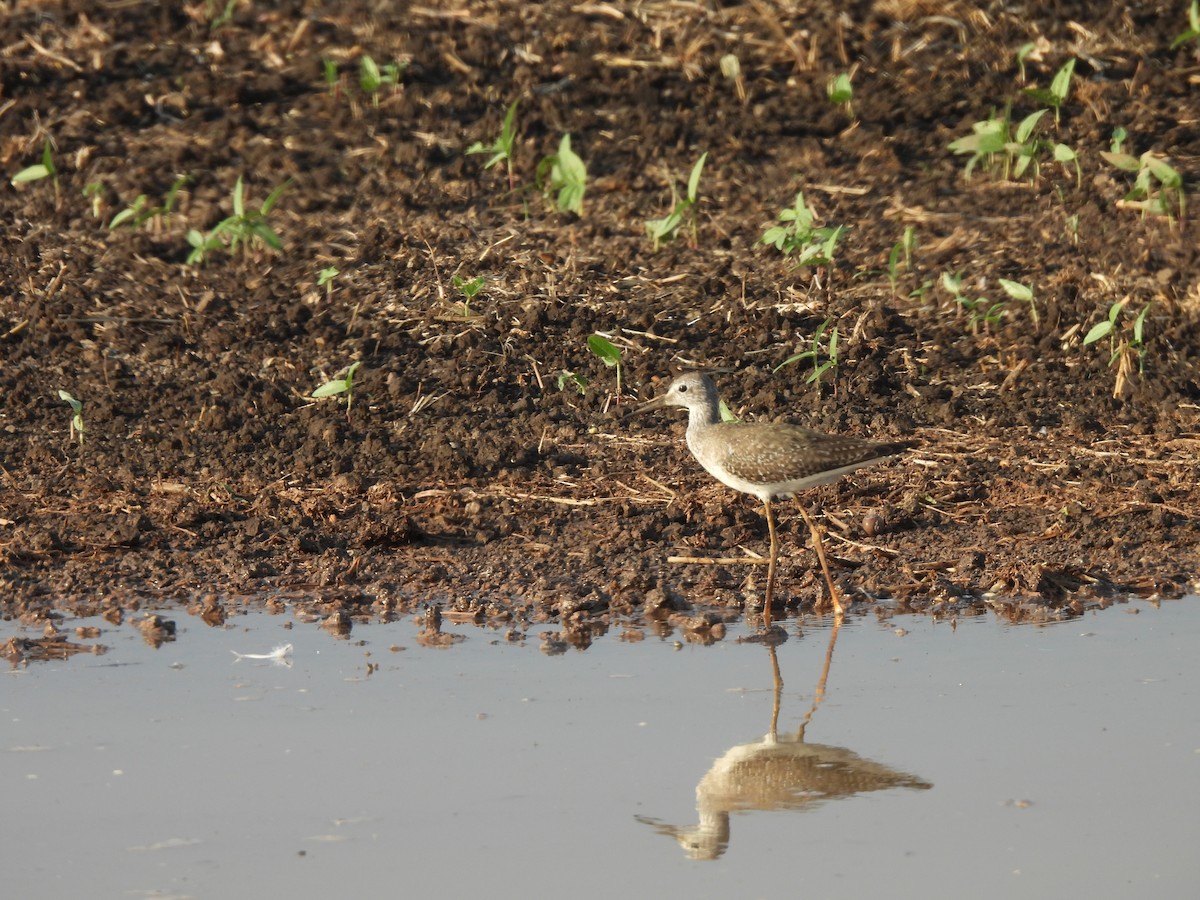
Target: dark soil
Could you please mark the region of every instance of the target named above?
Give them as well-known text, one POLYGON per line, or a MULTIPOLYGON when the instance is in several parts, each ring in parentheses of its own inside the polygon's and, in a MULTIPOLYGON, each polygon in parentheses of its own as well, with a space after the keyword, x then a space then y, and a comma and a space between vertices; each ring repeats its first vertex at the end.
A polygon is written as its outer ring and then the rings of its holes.
MULTIPOLYGON (((1186 24, 1185 3, 752 3, 238 2, 227 25, 209 27, 225 3, 0 1, 0 206, 5 224, 0 276, 0 610, 25 622, 178 605, 216 625, 236 603, 305 604, 337 628, 434 604, 454 618, 509 624, 512 639, 547 621, 578 647, 615 621, 676 626, 701 641, 720 634, 720 620, 760 606, 764 567, 670 563, 668 556, 764 554, 767 532, 757 502, 713 482, 685 452, 681 416, 619 417, 685 367, 729 367, 720 382, 733 412, 747 419, 789 418, 822 430, 917 443, 904 458, 805 493, 828 532, 834 574, 857 609, 1060 618, 1131 595, 1181 596, 1200 574, 1200 254, 1192 216, 1144 215, 1124 201, 1135 179, 1101 159, 1119 125, 1128 154, 1155 151, 1195 189, 1200 158, 1200 70, 1195 43, 1167 49, 1186 24), (1077 150, 1081 177, 1042 152, 1039 176, 1012 180, 981 165, 968 181, 948 144, 1011 103, 1014 123, 1040 107, 1022 88, 1045 87, 1070 57, 1079 60, 1059 125, 1047 113, 1036 133, 1077 150), (800 189, 824 226, 848 226, 831 272, 802 268, 759 239, 800 189), (285 179, 292 181, 267 219, 283 246, 219 249, 192 266, 187 235, 229 217, 239 175, 251 210, 285 179), (566 132, 589 169, 583 216, 554 211, 535 187, 537 167, 566 132), (666 214, 705 150, 696 229, 655 251, 643 223, 666 214), (1005 301, 1001 277, 1035 286, 1036 305, 1009 299, 998 323, 976 323, 940 282, 960 271, 967 300, 1005 301), (813 386, 811 359, 774 371, 828 320, 838 328, 838 365, 813 386), (508 103, 519 99, 513 181, 466 148, 496 138, 508 103), (189 178, 172 211, 136 227, 109 223, 141 193, 157 206, 180 174, 189 178), (399 85, 368 94, 358 79, 363 57, 400 66, 399 85), (585 344, 596 332, 623 349, 622 388, 585 344), (309 396, 356 361, 352 406, 309 396), (888 255, 910 225, 917 240, 911 266, 888 280, 888 255), (48 140, 58 176, 8 187, 7 179, 39 161, 48 140), (827 100, 827 83, 853 71, 853 113, 827 100), (1082 337, 1122 302, 1115 334, 1084 347, 1082 337), (63 389, 83 401, 84 442, 73 441, 63 389), (453 276, 487 278, 467 311, 459 304, 453 276), (744 97, 720 69, 725 55, 739 59, 744 97), (1140 373, 1133 320, 1148 305, 1140 373), (1013 54, 1032 41, 1024 85, 1013 54), (564 370, 588 379, 586 395, 558 378, 564 370), (335 89, 323 77, 323 59, 339 67, 335 89), (327 288, 316 277, 329 266, 341 271, 327 288)), ((797 509, 781 503, 781 616, 818 603, 824 589, 797 509)))

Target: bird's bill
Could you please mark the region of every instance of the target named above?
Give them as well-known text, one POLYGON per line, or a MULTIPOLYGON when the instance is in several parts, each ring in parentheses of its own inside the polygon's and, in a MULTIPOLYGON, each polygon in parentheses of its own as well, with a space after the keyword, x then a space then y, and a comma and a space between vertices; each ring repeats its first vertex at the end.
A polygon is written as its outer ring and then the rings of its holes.
POLYGON ((626 413, 626 417, 640 414, 663 408, 667 405, 667 394, 664 393, 630 410, 626 413))

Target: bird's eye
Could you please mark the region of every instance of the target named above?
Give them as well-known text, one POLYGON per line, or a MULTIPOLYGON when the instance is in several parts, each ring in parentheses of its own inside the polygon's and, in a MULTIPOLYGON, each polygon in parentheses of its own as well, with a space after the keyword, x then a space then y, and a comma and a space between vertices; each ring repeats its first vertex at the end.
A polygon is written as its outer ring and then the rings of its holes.
POLYGON ((683 393, 687 391, 687 385, 681 385, 677 388, 679 392, 683 393))

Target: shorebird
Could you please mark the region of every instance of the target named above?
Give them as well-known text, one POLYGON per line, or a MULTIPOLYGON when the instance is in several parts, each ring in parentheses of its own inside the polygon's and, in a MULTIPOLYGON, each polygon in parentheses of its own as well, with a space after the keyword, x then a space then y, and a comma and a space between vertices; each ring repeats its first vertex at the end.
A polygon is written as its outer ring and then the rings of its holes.
MULTIPOLYGON (((853 470, 893 458, 911 445, 902 442, 874 443, 856 437, 824 434, 790 424, 721 422, 718 391, 710 375, 702 372, 688 372, 675 378, 664 393, 632 411, 634 415, 674 405, 686 409, 689 415, 686 439, 689 450, 709 474, 732 489, 758 497, 762 501, 770 537, 770 552, 764 611, 764 627, 770 627, 778 544, 771 500, 790 497, 802 489, 830 483, 853 470)), ((801 503, 801 512, 809 528, 836 615, 842 616, 843 606, 829 570, 820 531, 801 503)))

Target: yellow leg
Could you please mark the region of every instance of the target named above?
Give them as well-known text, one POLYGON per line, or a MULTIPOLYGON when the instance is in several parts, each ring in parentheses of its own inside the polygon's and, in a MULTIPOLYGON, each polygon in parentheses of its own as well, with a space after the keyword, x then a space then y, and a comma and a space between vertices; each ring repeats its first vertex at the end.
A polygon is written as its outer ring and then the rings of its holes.
POLYGON ((769 630, 772 620, 772 614, 773 594, 778 547, 775 525, 770 500, 764 500, 764 509, 767 520, 770 538, 770 545, 767 583, 763 615, 764 619, 764 628, 769 630))
POLYGON ((844 614, 839 594, 832 579, 825 554, 822 535, 802 504, 799 504, 803 516, 809 528, 829 592, 835 615, 839 618, 844 614))

